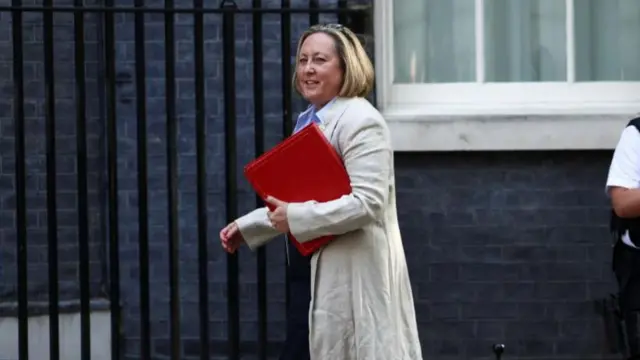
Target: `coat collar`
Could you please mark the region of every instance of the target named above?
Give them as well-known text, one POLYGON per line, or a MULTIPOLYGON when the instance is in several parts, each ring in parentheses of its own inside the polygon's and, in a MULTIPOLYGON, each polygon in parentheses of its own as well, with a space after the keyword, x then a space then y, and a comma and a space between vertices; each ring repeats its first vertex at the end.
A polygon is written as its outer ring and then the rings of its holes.
POLYGON ((330 106, 326 106, 321 109, 321 118, 321 128, 327 137, 327 138, 331 139, 336 126, 339 120, 344 113, 348 107, 350 98, 338 97, 333 100, 330 106))

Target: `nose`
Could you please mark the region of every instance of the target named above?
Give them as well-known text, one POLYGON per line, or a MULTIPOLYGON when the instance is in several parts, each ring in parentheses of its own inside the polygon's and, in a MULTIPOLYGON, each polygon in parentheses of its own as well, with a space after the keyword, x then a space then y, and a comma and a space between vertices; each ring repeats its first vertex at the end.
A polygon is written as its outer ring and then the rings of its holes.
POLYGON ((304 69, 303 69, 305 73, 311 73, 315 72, 315 67, 314 67, 312 62, 310 61, 304 65, 304 69))

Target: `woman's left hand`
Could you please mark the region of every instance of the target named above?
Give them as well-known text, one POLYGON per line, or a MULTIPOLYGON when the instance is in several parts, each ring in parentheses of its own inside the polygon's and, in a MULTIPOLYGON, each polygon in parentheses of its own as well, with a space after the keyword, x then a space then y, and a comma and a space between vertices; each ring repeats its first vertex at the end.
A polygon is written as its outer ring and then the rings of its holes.
POLYGON ((282 233, 287 233, 289 230, 289 226, 287 216, 287 211, 288 203, 282 201, 270 196, 266 198, 266 202, 270 203, 276 207, 273 211, 268 211, 267 215, 274 229, 275 229, 282 233))

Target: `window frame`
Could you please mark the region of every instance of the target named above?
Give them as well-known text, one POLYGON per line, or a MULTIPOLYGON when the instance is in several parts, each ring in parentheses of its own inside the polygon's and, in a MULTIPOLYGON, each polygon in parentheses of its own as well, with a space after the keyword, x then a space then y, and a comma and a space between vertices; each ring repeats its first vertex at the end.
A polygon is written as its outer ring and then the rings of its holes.
POLYGON ((399 151, 434 150, 489 150, 582 149, 609 149, 615 146, 622 127, 640 108, 640 82, 575 82, 574 15, 574 0, 566 0, 567 25, 567 82, 536 82, 486 83, 483 78, 484 70, 483 33, 484 23, 483 4, 485 0, 475 0, 476 60, 476 82, 462 83, 433 83, 394 84, 393 5, 392 1, 378 1, 374 7, 374 31, 377 87, 376 92, 378 106, 390 125, 394 144, 399 151), (574 131, 574 139, 558 135, 562 131, 574 131), (584 126, 580 126, 579 118, 590 118, 584 126), (502 138, 507 134, 520 134, 509 140, 502 138))

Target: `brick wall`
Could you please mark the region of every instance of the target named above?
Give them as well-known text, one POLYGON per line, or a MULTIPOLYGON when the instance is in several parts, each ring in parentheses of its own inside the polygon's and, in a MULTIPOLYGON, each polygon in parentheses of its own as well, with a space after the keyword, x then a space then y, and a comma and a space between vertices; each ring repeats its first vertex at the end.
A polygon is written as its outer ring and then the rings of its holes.
POLYGON ((508 153, 397 154, 398 206, 401 226, 413 282, 422 340, 428 359, 474 359, 490 353, 491 343, 504 342, 511 360, 517 355, 527 359, 606 359, 602 319, 596 314, 593 301, 607 295, 614 287, 610 267, 610 243, 606 225, 608 212, 602 192, 611 152, 514 152, 508 153))
MULTIPOLYGON (((76 139, 74 45, 73 14, 65 13, 57 15, 54 24, 55 49, 53 59, 46 59, 54 64, 55 87, 56 159, 58 238, 59 278, 60 296, 65 310, 76 310, 79 293, 78 241, 88 241, 91 275, 91 295, 97 297, 103 290, 100 286, 103 279, 102 265, 103 241, 102 225, 103 203, 100 192, 104 182, 103 172, 102 129, 99 62, 98 22, 95 14, 87 15, 84 35, 87 108, 87 167, 89 238, 78 239, 78 215, 82 210, 78 210, 76 139)), ((47 301, 48 251, 45 126, 45 58, 43 46, 43 16, 39 13, 26 13, 23 17, 23 40, 21 44, 24 60, 23 70, 25 93, 24 109, 25 115, 24 124, 26 135, 26 179, 28 287, 30 301, 37 302, 47 301)), ((16 222, 14 106, 12 19, 10 13, 2 12, 0 18, 0 165, 0 299, 6 302, 16 301, 17 284, 16 259, 16 222)), ((11 314, 13 306, 0 306, 1 312, 11 314)), ((31 312, 42 312, 42 307, 33 305, 31 312)), ((71 5, 73 0, 57 1, 61 5, 71 5)), ((32 0, 24 1, 25 5, 40 3, 32 0)), ((11 1, 2 0, 0 4, 9 6, 11 1)))
MULTIPOLYGON (((611 152, 528 152, 524 153, 397 154, 398 208, 413 284, 425 357, 433 360, 490 358, 491 343, 505 342, 510 359, 600 359, 605 358, 602 325, 592 303, 612 289, 606 205, 602 189, 611 152)), ((154 359, 169 353, 169 289, 166 172, 167 168, 164 102, 164 28, 161 14, 146 15, 147 130, 152 342, 154 359)), ((137 141, 134 26, 132 14, 118 14, 116 30, 118 142, 122 295, 126 359, 139 358, 139 308, 137 141)), ((198 295, 194 76, 192 20, 187 14, 176 17, 176 69, 179 169, 180 289, 184 360, 198 357, 198 295)), ((222 67, 222 36, 219 15, 205 15, 206 112, 209 227, 210 241, 209 282, 212 352, 222 355, 226 333, 226 261, 217 239, 218 230, 225 224, 224 133, 222 67)), ((56 15, 56 67, 57 97, 61 291, 65 300, 77 300, 77 235, 75 135, 73 109, 73 33, 71 15, 56 15)), ((46 225, 43 120, 43 71, 41 15, 27 15, 25 29, 25 75, 27 82, 28 175, 30 300, 46 300, 46 225)), ((100 19, 88 15, 86 36, 89 115, 91 235, 92 257, 91 277, 94 297, 102 296, 105 227, 104 120, 101 111, 100 19)), ((0 14, 0 88, 5 96, 0 101, 0 190, 0 296, 3 301, 15 301, 15 235, 14 214, 11 52, 9 13, 0 14)), ((250 15, 238 15, 236 26, 238 168, 253 158, 252 27, 250 15)), ((280 31, 279 15, 264 16, 265 119, 267 148, 282 138, 280 31)), ((267 245, 269 340, 275 347, 283 339, 284 315, 284 256, 282 239, 267 245)), ((254 349, 257 330, 256 255, 244 250, 240 252, 240 278, 241 338, 244 349, 254 349)), ((238 208, 242 214, 256 206, 253 194, 239 172, 238 208)), ((308 15, 294 15, 291 43, 307 25, 308 15)), ((278 7, 279 1, 264 1, 265 6, 278 7)), ((297 99, 294 111, 300 111, 305 104, 297 99)), ((334 21, 332 16, 320 16, 323 22, 334 21)), ((250 1, 238 1, 239 6, 248 8, 250 1)), ((131 0, 118 0, 119 5, 131 5, 131 0)), ((180 6, 190 6, 190 1, 175 1, 180 6)), ((157 6, 163 2, 153 0, 149 6, 157 6)))

